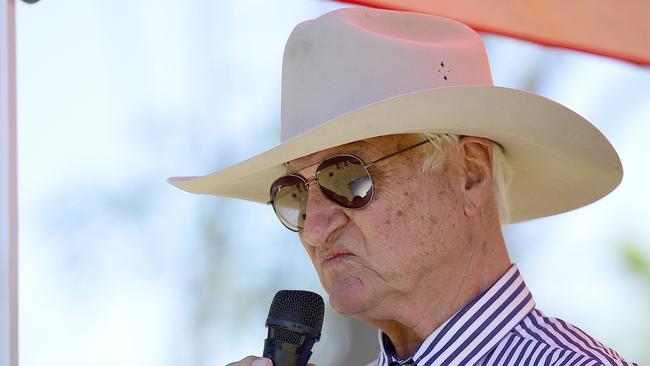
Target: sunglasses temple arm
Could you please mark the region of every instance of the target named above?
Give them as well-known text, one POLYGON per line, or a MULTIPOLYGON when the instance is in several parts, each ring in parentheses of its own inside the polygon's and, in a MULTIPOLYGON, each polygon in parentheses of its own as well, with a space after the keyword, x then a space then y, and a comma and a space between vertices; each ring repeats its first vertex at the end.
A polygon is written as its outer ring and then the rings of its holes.
POLYGON ((378 162, 382 161, 412 149, 422 145, 428 142, 429 142, 429 140, 425 140, 413 145, 412 145, 403 149, 379 158, 375 160, 364 165, 364 167, 368 167, 378 162))

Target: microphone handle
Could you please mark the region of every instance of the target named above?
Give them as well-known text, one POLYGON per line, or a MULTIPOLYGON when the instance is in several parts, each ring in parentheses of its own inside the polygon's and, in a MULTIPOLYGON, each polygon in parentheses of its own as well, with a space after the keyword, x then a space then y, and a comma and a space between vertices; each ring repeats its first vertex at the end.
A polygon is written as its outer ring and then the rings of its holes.
POLYGON ((271 359, 274 366, 306 366, 310 357, 312 354, 311 350, 305 349, 305 347, 289 343, 283 342, 273 338, 265 338, 263 357, 271 359))

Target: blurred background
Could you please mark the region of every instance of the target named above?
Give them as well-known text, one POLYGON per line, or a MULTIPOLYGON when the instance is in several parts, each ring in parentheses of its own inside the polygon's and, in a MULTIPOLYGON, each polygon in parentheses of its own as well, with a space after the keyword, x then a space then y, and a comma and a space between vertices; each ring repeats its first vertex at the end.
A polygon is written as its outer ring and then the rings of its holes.
MULTIPOLYGON (((260 354, 266 333, 264 323, 273 294, 280 289, 309 289, 324 295, 316 275, 295 234, 283 228, 268 206, 213 197, 189 195, 164 183, 168 176, 206 174, 259 153, 279 143, 280 74, 284 43, 296 23, 345 5, 323 0, 283 0, 157 1, 43 0, 33 5, 16 3, 19 167, 20 257, 20 357, 22 365, 223 365, 249 354, 260 354)), ((570 213, 506 227, 505 233, 513 261, 518 264, 541 310, 548 315, 566 319, 620 352, 628 360, 650 365, 650 229, 648 143, 650 132, 650 70, 614 60, 492 36, 484 36, 496 85, 533 91, 568 106, 595 124, 618 150, 626 172, 621 187, 598 202, 570 213)), ((323 339, 314 348, 314 361, 319 365, 362 365, 377 357, 377 330, 327 311, 323 339)))

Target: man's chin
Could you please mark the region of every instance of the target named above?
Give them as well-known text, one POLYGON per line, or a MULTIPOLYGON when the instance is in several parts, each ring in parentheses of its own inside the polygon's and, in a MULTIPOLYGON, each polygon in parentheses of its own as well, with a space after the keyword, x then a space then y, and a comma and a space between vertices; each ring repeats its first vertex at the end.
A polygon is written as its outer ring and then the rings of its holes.
POLYGON ((348 278, 341 278, 333 281, 328 292, 329 294, 329 302, 333 309, 340 314, 353 316, 365 312, 368 306, 368 295, 362 282, 357 278, 346 277, 348 278))

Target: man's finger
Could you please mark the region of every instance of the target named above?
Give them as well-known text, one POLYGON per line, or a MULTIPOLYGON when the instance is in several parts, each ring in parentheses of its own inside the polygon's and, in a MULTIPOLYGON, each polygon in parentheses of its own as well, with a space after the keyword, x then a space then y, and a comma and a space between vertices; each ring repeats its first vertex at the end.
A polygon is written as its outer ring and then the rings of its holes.
POLYGON ((241 360, 240 361, 228 364, 225 366, 272 366, 272 364, 271 360, 257 356, 248 356, 241 360))
POLYGON ((273 365, 271 361, 269 359, 263 358, 257 358, 252 364, 252 366, 271 366, 273 365))

